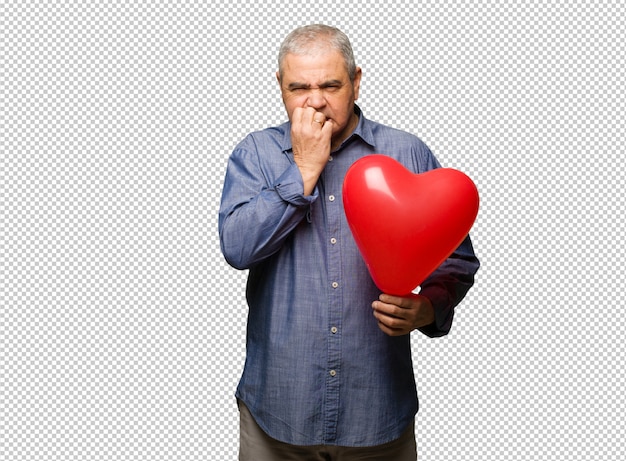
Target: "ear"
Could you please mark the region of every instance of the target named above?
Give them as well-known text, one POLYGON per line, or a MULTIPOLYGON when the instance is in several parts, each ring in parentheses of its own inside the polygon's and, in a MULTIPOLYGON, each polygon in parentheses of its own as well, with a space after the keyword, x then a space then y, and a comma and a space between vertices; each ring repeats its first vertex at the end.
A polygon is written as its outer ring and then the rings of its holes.
POLYGON ((361 78, 362 74, 362 71, 360 67, 357 67, 356 70, 354 79, 353 83, 354 95, 354 101, 358 100, 359 95, 361 78))
POLYGON ((280 87, 281 83, 280 72, 278 71, 276 71, 276 78, 279 85, 280 87))

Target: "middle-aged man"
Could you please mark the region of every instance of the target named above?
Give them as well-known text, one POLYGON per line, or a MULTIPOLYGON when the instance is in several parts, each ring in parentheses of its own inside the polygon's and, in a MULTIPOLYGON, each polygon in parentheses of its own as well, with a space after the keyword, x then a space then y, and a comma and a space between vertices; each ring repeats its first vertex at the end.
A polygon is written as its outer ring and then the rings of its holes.
POLYGON ((440 166, 425 144, 413 135, 367 120, 354 102, 358 99, 362 71, 356 66, 349 40, 340 30, 319 24, 296 29, 285 38, 279 52, 277 77, 289 122, 250 134, 233 151, 227 167, 219 218, 220 243, 226 260, 237 269, 249 269, 246 295, 249 307, 246 364, 236 393, 240 411, 240 460, 416 460, 414 421, 418 403, 412 364, 409 333, 416 329, 431 337, 448 334, 455 308, 471 287, 479 265, 468 236, 457 250, 422 284, 419 295, 400 297, 382 293, 375 287, 350 232, 343 210, 341 191, 346 170, 359 158, 376 152, 389 155, 417 174, 440 166))

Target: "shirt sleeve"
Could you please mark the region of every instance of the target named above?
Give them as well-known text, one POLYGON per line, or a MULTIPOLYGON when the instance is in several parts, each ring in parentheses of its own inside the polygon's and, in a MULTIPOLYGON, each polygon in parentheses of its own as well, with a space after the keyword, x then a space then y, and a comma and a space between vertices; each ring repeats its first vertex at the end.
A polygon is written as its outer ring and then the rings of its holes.
POLYGON ((303 196, 303 181, 297 165, 291 162, 262 165, 258 153, 244 148, 237 148, 232 154, 228 163, 224 184, 218 222, 221 249, 228 263, 237 269, 247 269, 270 256, 280 249, 288 235, 306 216, 311 205, 318 197, 317 189, 309 196, 303 196))
MULTIPOLYGON (((455 308, 462 300, 473 285, 475 275, 481 265, 474 252, 469 234, 456 250, 422 283, 420 293, 431 301, 435 312, 435 320, 432 324, 419 330, 430 337, 437 337, 447 335, 451 328, 455 308)), ((439 162, 427 146, 420 142, 417 149, 413 151, 416 166, 416 170, 420 173, 440 167, 439 162)))
POLYGON ((456 251, 422 283, 420 293, 431 301, 435 311, 435 323, 420 329, 421 332, 431 337, 445 336, 451 328, 455 308, 465 296, 474 283, 475 274, 479 268, 480 264, 474 253, 470 238, 468 235, 456 251))

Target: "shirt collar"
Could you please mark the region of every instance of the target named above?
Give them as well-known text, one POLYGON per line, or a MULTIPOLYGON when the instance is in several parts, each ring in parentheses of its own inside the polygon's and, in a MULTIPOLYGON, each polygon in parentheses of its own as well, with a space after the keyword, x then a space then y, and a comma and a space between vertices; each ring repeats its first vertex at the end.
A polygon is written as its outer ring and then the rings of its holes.
MULTIPOLYGON (((358 124, 353 132, 341 145, 338 150, 339 150, 354 137, 360 137, 364 142, 373 147, 375 146, 373 133, 372 132, 371 122, 364 117, 360 108, 355 103, 354 107, 354 111, 359 117, 358 124)), ((283 126, 284 131, 281 146, 284 152, 290 151, 292 147, 290 132, 290 122, 286 122, 283 126)))

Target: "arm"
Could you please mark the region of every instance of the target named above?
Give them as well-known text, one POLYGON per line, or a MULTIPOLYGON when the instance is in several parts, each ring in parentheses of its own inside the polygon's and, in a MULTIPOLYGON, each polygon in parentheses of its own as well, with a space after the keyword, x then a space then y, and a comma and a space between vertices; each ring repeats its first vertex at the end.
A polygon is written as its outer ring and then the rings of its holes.
POLYGON ((454 308, 459 304, 473 284, 475 274, 479 267, 479 262, 474 253, 469 235, 455 252, 436 270, 422 283, 420 294, 409 297, 400 297, 383 294, 372 305, 374 315, 378 320, 380 328, 386 333, 393 336, 407 334, 416 329, 430 337, 445 336, 450 330, 454 313, 454 308))
POLYGON ((280 249, 288 235, 306 216, 310 206, 317 198, 316 192, 309 196, 304 197, 302 177, 296 164, 284 162, 278 166, 274 165, 275 169, 283 169, 275 174, 275 178, 270 177, 274 173, 263 168, 255 145, 245 142, 234 151, 229 160, 222 195, 218 224, 221 248, 228 263, 239 269, 246 269, 270 256, 280 249))
MULTIPOLYGON (((383 294, 372 305, 376 317, 382 330, 391 335, 403 335, 417 329, 428 336, 433 337, 446 335, 451 327, 455 306, 459 304, 473 284, 475 274, 479 267, 479 262, 474 253, 470 238, 468 235, 461 244, 421 285, 420 294, 405 298, 383 294)), ((412 150, 413 172, 424 172, 441 166, 427 146, 420 142, 412 150)))
POLYGON ((460 303, 474 283, 474 277, 480 266, 479 261, 474 253, 470 238, 468 235, 463 242, 448 259, 422 283, 420 294, 428 298, 434 306, 435 320, 431 325, 420 328, 421 332, 429 336, 433 337, 446 335, 450 331, 454 313, 454 308, 460 303))
POLYGON ((293 162, 288 164, 276 158, 266 157, 263 165, 259 150, 267 147, 257 145, 250 137, 235 150, 229 159, 219 215, 219 228, 221 248, 226 260, 234 267, 241 269, 248 268, 273 254, 281 248, 286 238, 308 213, 310 205, 317 199, 316 183, 329 158, 333 122, 325 123, 325 115, 310 108, 295 108, 291 122, 291 134, 293 162))
MULTIPOLYGON (((474 276, 481 265, 474 252, 469 234, 460 245, 421 285, 420 295, 428 300, 432 305, 434 320, 430 324, 416 326, 420 331, 430 337, 444 336, 450 331, 455 307, 460 303, 474 283, 474 276)), ((415 171, 426 171, 441 166, 430 150, 426 147, 426 162, 415 171)), ((416 153, 413 153, 415 159, 416 153)))

